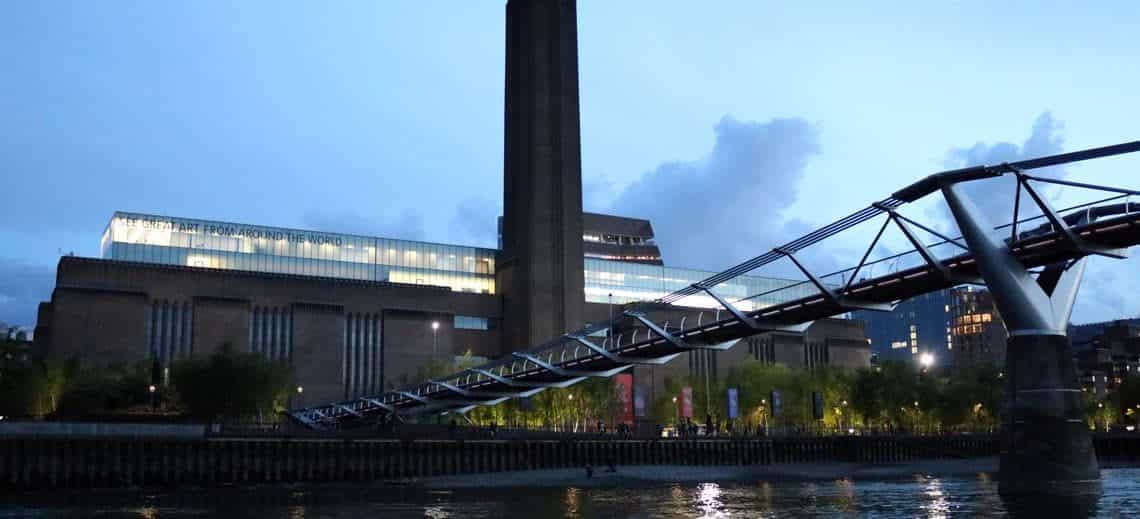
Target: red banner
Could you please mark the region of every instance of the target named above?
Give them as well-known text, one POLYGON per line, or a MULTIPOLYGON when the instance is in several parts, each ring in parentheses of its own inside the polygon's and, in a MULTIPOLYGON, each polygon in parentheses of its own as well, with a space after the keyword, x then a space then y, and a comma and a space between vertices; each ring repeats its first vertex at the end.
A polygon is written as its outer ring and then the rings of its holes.
POLYGON ((633 374, 625 373, 614 376, 614 384, 621 402, 621 422, 632 425, 634 421, 633 379, 633 374))
POLYGON ((692 418, 693 414, 692 389, 691 387, 683 387, 678 401, 679 411, 679 416, 685 418, 692 418))

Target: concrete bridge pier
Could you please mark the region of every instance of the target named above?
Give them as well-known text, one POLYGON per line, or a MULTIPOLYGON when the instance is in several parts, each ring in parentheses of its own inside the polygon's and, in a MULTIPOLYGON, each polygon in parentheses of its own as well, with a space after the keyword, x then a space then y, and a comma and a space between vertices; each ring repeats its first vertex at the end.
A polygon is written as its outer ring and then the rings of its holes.
POLYGON ((1089 430, 1082 416, 1082 397, 1073 364, 1069 339, 1062 335, 1016 335, 1009 338, 1006 364, 1009 398, 1000 465, 1000 487, 1003 494, 1048 495, 1099 495, 1099 469, 1089 430))
MULTIPOLYGON (((1010 508, 1031 512, 1048 503, 1080 515, 1088 503, 1095 503, 1100 491, 1099 470, 1089 431, 1081 414, 1081 395, 1066 329, 1087 258, 1051 265, 1035 278, 1010 252, 1016 234, 1007 242, 997 240, 981 213, 961 190, 960 179, 951 174, 939 180, 940 188, 1000 312, 1009 332, 1006 364, 1008 399, 999 476, 999 490, 1010 508)), ((1043 198, 1029 191, 1042 211, 1063 236, 1069 236, 1071 246, 1087 254, 1104 253, 1083 243, 1056 214, 1043 198)))

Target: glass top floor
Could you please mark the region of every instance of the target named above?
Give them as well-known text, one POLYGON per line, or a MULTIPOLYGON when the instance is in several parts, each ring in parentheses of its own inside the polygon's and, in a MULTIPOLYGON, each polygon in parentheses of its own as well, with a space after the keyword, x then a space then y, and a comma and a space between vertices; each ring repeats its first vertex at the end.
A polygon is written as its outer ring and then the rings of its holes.
POLYGON ((445 286, 461 291, 494 293, 495 249, 491 249, 335 233, 133 213, 115 212, 101 239, 101 256, 110 259, 201 267, 445 286))
MULTIPOLYGON (((123 212, 115 212, 104 233, 101 242, 101 257, 108 259, 198 267, 442 286, 459 291, 495 294, 495 249, 404 240, 123 212)), ((623 303, 652 300, 711 276, 713 272, 664 266, 584 258, 585 301, 600 303, 623 303)), ((713 289, 728 301, 737 301, 765 292, 773 292, 761 297, 740 301, 737 306, 747 310, 813 294, 815 287, 795 281, 755 276, 740 276, 713 289)), ((685 306, 714 308, 719 306, 714 299, 701 294, 677 302, 685 306)))

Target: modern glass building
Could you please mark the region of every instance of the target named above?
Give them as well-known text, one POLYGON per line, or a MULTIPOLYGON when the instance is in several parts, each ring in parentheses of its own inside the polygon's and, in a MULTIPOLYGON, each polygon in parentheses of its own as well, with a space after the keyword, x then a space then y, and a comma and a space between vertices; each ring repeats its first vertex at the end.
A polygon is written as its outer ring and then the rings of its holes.
POLYGON ((871 342, 872 350, 882 360, 908 361, 917 359, 921 353, 931 353, 939 364, 944 365, 950 361, 953 346, 951 338, 951 306, 953 295, 953 289, 944 289, 920 295, 901 302, 891 312, 880 312, 861 310, 852 313, 852 318, 866 322, 866 333, 871 342))
MULTIPOLYGON (((104 259, 310 276, 444 286, 456 291, 495 294, 495 249, 491 249, 404 240, 122 212, 116 212, 105 230, 101 242, 101 254, 104 259)), ((620 304, 655 299, 704 279, 714 272, 639 263, 585 258, 585 298, 587 302, 620 304)), ((749 310, 816 293, 812 285, 795 281, 754 276, 742 276, 715 288, 719 295, 737 303, 741 309, 749 310)), ((720 306, 712 298, 696 294, 679 302, 685 306, 714 308, 720 306)))
POLYGON ((140 214, 116 212, 105 230, 101 243, 101 254, 104 259, 311 276, 445 286, 458 291, 494 294, 495 250, 480 248, 391 239, 140 214))

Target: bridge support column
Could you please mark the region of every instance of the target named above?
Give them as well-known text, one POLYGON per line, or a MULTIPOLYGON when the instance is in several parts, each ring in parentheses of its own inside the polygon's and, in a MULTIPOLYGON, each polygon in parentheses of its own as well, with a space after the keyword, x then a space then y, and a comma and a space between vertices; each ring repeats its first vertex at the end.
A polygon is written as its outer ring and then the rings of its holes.
POLYGON ((961 185, 947 182, 941 185, 942 192, 1010 333, 1007 345, 1008 403, 1004 426, 998 489, 1013 509, 1027 504, 1035 508, 1045 499, 1059 505, 1077 505, 1100 494, 1099 471, 1089 432, 1082 418, 1081 397, 1066 328, 1085 263, 1084 259, 1048 267, 1037 279, 1009 252, 1008 245, 995 239, 981 213, 961 191, 961 185))
POLYGON ((1010 397, 1000 463, 1000 490, 1007 494, 1043 494, 1052 495, 1095 494, 1099 492, 1099 470, 1089 431, 1082 417, 1081 392, 1075 374, 1069 339, 1061 335, 1016 335, 1009 338, 1006 367, 1010 397))

